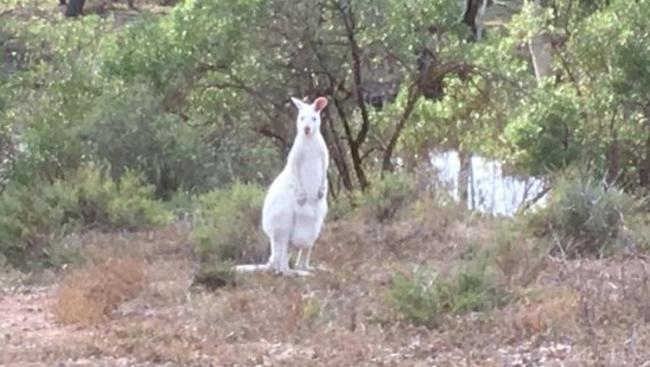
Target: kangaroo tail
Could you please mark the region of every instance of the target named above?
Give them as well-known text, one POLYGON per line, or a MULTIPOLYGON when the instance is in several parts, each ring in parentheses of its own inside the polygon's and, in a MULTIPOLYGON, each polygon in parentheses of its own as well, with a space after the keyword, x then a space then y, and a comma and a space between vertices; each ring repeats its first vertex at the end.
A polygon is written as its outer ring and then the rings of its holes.
POLYGON ((234 267, 235 272, 244 273, 258 272, 269 271, 270 269, 270 265, 268 264, 248 264, 244 265, 238 265, 234 267))

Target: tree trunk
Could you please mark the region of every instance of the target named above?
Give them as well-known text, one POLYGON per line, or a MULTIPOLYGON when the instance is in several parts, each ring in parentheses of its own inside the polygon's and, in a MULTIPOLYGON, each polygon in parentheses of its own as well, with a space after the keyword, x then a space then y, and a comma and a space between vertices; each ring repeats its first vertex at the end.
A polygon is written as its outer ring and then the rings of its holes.
POLYGON ((361 127, 354 138, 348 123, 344 120, 352 161, 361 189, 364 190, 368 187, 368 181, 362 165, 363 158, 360 151, 367 137, 370 126, 370 120, 369 115, 365 101, 363 97, 361 85, 363 81, 362 72, 362 51, 356 39, 357 33, 357 25, 351 2, 349 2, 344 6, 338 5, 339 12, 346 30, 346 35, 349 42, 350 54, 352 61, 352 72, 354 83, 354 88, 357 105, 361 113, 361 127))
POLYGON ((481 39, 483 31, 482 19, 485 12, 487 6, 490 2, 490 0, 464 0, 464 10, 462 15, 463 19, 462 20, 465 24, 471 28, 473 41, 478 41, 481 39))
POLYGON ((407 101, 407 103, 400 119, 390 139, 387 147, 384 153, 382 163, 382 171, 392 172, 394 168, 391 160, 394 150, 396 147, 400 136, 404 127, 415 107, 416 103, 420 96, 418 84, 419 80, 412 84, 409 90, 407 101))
MULTIPOLYGON (((529 50, 533 63, 536 78, 539 82, 543 78, 553 74, 552 61, 553 61, 552 54, 551 36, 547 34, 541 33, 534 36, 533 38, 529 43, 529 50)), ((537 13, 541 11, 541 7, 540 0, 535 0, 534 4, 537 9, 537 13)))
POLYGON ((86 0, 69 0, 68 3, 65 14, 65 16, 70 17, 76 17, 80 15, 83 15, 83 9, 85 1, 86 0))
POLYGON ((607 181, 609 185, 614 184, 617 179, 621 169, 620 166, 620 152, 618 138, 618 133, 615 125, 616 113, 613 114, 610 124, 610 132, 612 140, 609 146, 606 154, 607 162, 607 181))
POLYGON ((529 49, 532 59, 536 78, 539 82, 542 78, 553 75, 552 60, 552 53, 551 55, 552 46, 549 37, 545 34, 536 34, 529 43, 529 49))
POLYGON ((368 187, 368 183, 362 163, 363 159, 360 152, 360 146, 357 140, 354 138, 351 127, 341 103, 335 98, 333 98, 333 103, 335 107, 343 125, 346 138, 350 150, 350 154, 352 161, 353 168, 357 177, 358 182, 361 189, 364 190, 368 187))
POLYGON ((460 169, 458 175, 458 181, 459 199, 463 205, 467 205, 469 197, 469 188, 470 178, 472 174, 472 169, 471 162, 472 154, 459 150, 458 154, 460 163, 460 169))
POLYGON ((346 190, 352 191, 353 187, 349 168, 346 160, 344 151, 340 144, 339 137, 332 120, 327 114, 325 120, 324 118, 325 127, 329 127, 329 131, 325 130, 324 136, 328 144, 331 155, 343 184, 346 190))
MULTIPOLYGON (((645 151, 639 152, 638 156, 637 165, 637 169, 639 181, 639 187, 646 189, 650 189, 650 123, 646 122, 646 136, 645 147, 640 149, 645 151)), ((650 120, 650 100, 644 108, 643 113, 646 118, 650 120)))
POLYGON ((639 182, 639 186, 643 188, 650 188, 650 134, 649 132, 646 141, 645 152, 639 160, 638 168, 639 182))

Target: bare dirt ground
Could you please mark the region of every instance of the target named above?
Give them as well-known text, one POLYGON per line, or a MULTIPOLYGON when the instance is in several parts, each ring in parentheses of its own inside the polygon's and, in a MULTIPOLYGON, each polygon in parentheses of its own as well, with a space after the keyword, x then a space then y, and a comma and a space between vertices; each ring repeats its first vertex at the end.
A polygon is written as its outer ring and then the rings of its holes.
POLYGON ((650 299, 648 262, 639 257, 620 257, 615 259, 563 261, 548 259, 532 281, 524 287, 513 284, 510 288, 520 296, 504 308, 461 316, 444 316, 436 329, 411 326, 396 313, 387 296, 393 274, 425 265, 444 273, 482 236, 480 224, 442 220, 437 223, 398 223, 384 227, 362 221, 330 222, 315 250, 315 262, 333 269, 308 278, 286 278, 265 274, 237 278, 236 286, 211 291, 191 284, 197 265, 187 228, 178 227, 131 234, 87 234, 80 239, 89 262, 53 273, 25 274, 6 270, 0 278, 0 366, 482 366, 650 366, 650 299), (136 285, 133 297, 115 304, 106 317, 86 322, 62 324, 58 302, 67 297, 66 307, 82 313, 95 306, 84 303, 75 304, 61 289, 83 287, 78 279, 102 278, 110 269, 93 265, 108 258, 128 260, 129 265, 117 273, 128 273, 129 266, 144 270, 144 276, 127 278, 136 285))

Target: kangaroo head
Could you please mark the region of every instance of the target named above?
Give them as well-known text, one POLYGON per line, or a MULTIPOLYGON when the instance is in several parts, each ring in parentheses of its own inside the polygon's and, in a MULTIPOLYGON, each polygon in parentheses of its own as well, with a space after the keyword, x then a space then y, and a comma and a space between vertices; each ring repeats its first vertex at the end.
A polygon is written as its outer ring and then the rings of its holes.
POLYGON ((296 122, 297 126, 297 134, 302 134, 308 138, 320 133, 320 125, 321 121, 320 114, 327 105, 328 101, 325 97, 319 97, 315 99, 313 103, 309 104, 293 97, 291 99, 298 110, 298 114, 296 122))

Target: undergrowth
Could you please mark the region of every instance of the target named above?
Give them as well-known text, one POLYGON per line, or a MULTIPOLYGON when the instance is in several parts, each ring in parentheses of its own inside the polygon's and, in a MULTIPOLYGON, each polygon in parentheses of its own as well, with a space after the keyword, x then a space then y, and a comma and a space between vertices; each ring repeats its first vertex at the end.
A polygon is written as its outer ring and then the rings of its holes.
POLYGON ((411 274, 398 274, 394 277, 390 295, 392 303, 398 312, 406 319, 416 325, 421 325, 429 327, 436 327, 444 315, 450 314, 459 315, 471 312, 483 311, 503 305, 507 300, 507 296, 492 274, 487 269, 485 259, 481 260, 477 259, 471 262, 448 278, 441 278, 435 272, 417 271, 411 274))
POLYGON ((204 262, 221 261, 229 261, 255 263, 266 260, 268 247, 267 241, 261 230, 261 216, 264 193, 262 188, 253 184, 234 183, 230 188, 216 189, 198 197, 197 222, 192 233, 197 242, 199 254, 204 262))
POLYGON ((124 302, 134 297, 142 288, 144 284, 144 263, 128 260, 117 260, 109 259, 103 263, 76 271, 66 278, 63 284, 55 295, 54 314, 59 322, 66 324, 72 324, 79 323, 86 324, 98 322, 106 318, 124 302))

